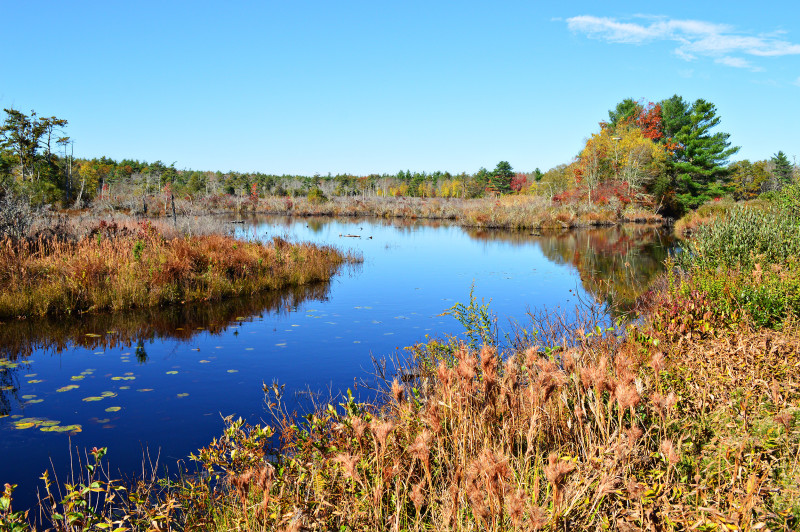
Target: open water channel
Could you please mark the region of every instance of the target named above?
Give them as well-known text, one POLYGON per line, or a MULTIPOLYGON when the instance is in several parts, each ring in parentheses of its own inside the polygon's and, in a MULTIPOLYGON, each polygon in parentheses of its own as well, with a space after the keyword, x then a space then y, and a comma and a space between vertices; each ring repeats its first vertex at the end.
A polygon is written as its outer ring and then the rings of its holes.
POLYGON ((211 304, 60 320, 30 320, 0 324, 0 482, 20 485, 14 496, 16 510, 32 506, 40 475, 53 464, 62 477, 68 469, 70 450, 106 446, 112 471, 123 476, 141 472, 144 452, 174 471, 174 465, 221 433, 224 415, 242 416, 252 422, 267 421, 262 384, 284 384, 286 397, 300 408, 307 407, 312 393, 321 401, 351 388, 363 399, 373 393, 356 382, 371 379, 372 358, 392 357, 398 350, 431 337, 462 333, 461 324, 442 313, 458 302, 467 303, 472 286, 476 298, 488 300, 502 330, 512 319, 526 325, 526 311, 548 308, 570 311, 579 298, 587 302, 611 289, 619 307, 627 307, 661 270, 672 241, 665 229, 641 226, 612 227, 547 234, 466 229, 442 223, 371 220, 293 219, 272 217, 234 225, 240 238, 269 238, 279 236, 357 250, 363 255, 364 264, 343 269, 331 283, 211 304))

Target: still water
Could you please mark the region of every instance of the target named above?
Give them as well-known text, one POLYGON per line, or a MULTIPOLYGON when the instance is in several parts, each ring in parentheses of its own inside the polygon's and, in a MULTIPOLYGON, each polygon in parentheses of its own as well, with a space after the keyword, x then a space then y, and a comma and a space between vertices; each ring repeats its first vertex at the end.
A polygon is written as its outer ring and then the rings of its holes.
POLYGON ((144 452, 173 470, 176 463, 220 433, 225 415, 243 416, 252 422, 265 421, 262 385, 278 382, 298 408, 308 407, 309 397, 326 398, 351 388, 363 399, 373 393, 358 382, 371 380, 372 357, 384 358, 426 338, 462 333, 459 322, 441 314, 458 302, 467 303, 472 286, 476 297, 490 302, 502 329, 513 319, 523 322, 528 309, 570 309, 579 297, 585 301, 612 291, 617 308, 625 309, 660 271, 672 241, 662 229, 638 226, 605 228, 540 235, 519 232, 470 230, 447 224, 367 220, 293 219, 272 217, 232 225, 242 239, 282 237, 356 250, 363 255, 364 264, 342 270, 331 283, 221 303, 63 320, 7 322, 0 327, 0 483, 19 484, 14 504, 18 510, 33 504, 39 475, 53 463, 63 475, 72 449, 108 446, 111 469, 123 476, 140 471, 144 452))

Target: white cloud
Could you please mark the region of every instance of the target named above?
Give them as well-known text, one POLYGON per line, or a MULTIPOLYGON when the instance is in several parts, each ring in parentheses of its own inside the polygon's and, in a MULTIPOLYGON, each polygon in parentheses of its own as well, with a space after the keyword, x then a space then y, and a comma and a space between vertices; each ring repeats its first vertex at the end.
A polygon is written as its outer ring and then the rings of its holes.
POLYGON ((748 69, 752 71, 763 71, 763 69, 755 66, 745 59, 740 57, 724 56, 716 59, 715 60, 716 63, 737 68, 741 68, 748 69))
POLYGON ((800 45, 778 38, 783 32, 779 31, 766 35, 748 35, 737 32, 732 26, 694 20, 682 20, 640 15, 635 18, 646 19, 644 23, 620 21, 613 18, 582 15, 566 19, 568 27, 571 31, 584 34, 589 37, 616 43, 641 44, 656 41, 671 41, 678 44, 674 51, 677 56, 688 61, 703 57, 714 58, 717 63, 738 68, 747 68, 755 71, 762 70, 741 56, 762 57, 772 57, 790 55, 800 55, 800 45))

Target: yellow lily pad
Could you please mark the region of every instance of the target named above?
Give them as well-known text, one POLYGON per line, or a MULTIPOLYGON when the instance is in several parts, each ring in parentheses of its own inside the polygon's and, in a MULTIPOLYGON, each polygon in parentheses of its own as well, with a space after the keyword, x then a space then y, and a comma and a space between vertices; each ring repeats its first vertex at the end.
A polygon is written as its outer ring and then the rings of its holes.
POLYGON ((105 409, 106 412, 116 412, 122 409, 120 408, 122 407, 115 406, 114 407, 110 407, 105 409))
POLYGON ((87 402, 93 402, 100 401, 104 398, 102 397, 95 396, 91 396, 89 397, 83 398, 82 401, 87 402))
POLYGON ((79 388, 79 385, 68 385, 57 389, 56 392, 63 393, 61 392, 66 392, 71 390, 79 388))

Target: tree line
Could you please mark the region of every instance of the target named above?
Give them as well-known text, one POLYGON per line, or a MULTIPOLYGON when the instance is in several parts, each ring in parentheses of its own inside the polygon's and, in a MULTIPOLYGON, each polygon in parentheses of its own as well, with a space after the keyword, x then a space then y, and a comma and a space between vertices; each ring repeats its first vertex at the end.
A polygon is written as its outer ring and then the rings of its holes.
POLYGON ((304 176, 177 169, 160 161, 150 163, 133 159, 73 158, 72 141, 66 134, 67 120, 9 109, 0 130, 0 195, 9 192, 26 196, 33 203, 59 204, 65 207, 79 207, 114 196, 132 198, 162 193, 191 197, 238 196, 311 196, 322 199, 333 196, 405 196, 470 198, 513 193, 547 195, 555 202, 585 201, 622 207, 632 203, 675 216, 714 198, 730 195, 737 199, 750 199, 764 192, 777 190, 797 179, 798 167, 780 150, 769 160, 727 162, 740 148, 730 145, 730 134, 717 131, 721 119, 714 104, 701 98, 691 103, 676 95, 656 103, 626 98, 608 112, 608 120, 599 123, 599 131, 590 135, 580 153, 571 161, 546 171, 516 172, 507 161, 501 161, 491 170, 484 168, 472 173, 398 171, 394 174, 304 176))

